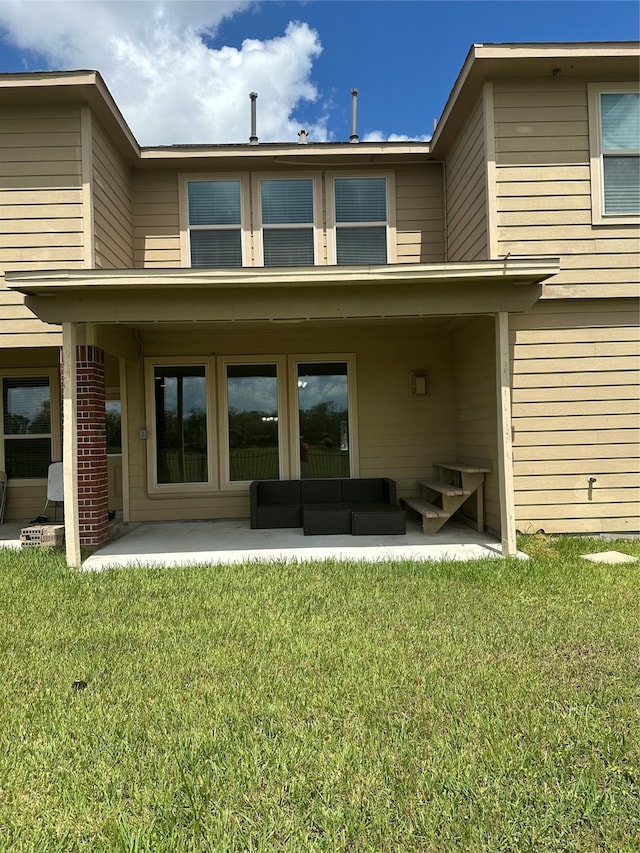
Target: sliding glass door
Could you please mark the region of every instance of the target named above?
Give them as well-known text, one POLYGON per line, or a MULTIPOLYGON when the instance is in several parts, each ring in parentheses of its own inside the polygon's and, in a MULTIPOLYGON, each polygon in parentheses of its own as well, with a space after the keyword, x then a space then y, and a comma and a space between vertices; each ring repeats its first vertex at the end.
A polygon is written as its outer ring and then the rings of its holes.
POLYGON ((351 469, 350 458, 348 365, 346 361, 324 362, 298 362, 296 372, 298 429, 300 442, 300 476, 305 478, 349 477, 351 469))
POLYGON ((228 477, 228 483, 243 482, 259 479, 278 479, 280 475, 280 433, 278 367, 276 363, 255 364, 251 363, 225 364, 228 477))

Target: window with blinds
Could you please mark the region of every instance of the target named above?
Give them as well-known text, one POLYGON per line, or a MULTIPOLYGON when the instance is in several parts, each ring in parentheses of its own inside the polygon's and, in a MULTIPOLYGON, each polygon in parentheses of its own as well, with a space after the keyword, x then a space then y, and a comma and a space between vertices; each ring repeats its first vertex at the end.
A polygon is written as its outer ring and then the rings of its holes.
POLYGON ((600 96, 601 143, 602 154, 603 204, 605 214, 640 214, 640 92, 602 92, 600 96))
POLYGON ((336 261, 338 265, 383 264, 387 263, 387 182, 385 177, 375 177, 357 178, 334 178, 336 261))
POLYGON ((207 180, 205 181, 187 181, 187 192, 190 259, 192 267, 232 268, 242 266, 242 225, 241 180, 207 180))
POLYGON ((264 179, 260 181, 260 194, 263 252, 263 262, 265 266, 300 266, 313 265, 315 261, 314 242, 314 188, 312 179, 264 179))
POLYGON ((46 377, 24 377, 7 377, 2 379, 2 409, 4 468, 9 478, 23 479, 46 478, 52 459, 52 431, 50 379, 46 377))

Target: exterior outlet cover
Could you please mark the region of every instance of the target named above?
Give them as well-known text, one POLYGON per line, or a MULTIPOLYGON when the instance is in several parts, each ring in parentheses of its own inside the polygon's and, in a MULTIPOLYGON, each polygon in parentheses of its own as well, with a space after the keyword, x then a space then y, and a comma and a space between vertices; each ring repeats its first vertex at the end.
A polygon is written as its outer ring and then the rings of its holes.
POLYGON ((427 396, 429 392, 429 376, 428 371, 410 371, 410 396, 427 396))

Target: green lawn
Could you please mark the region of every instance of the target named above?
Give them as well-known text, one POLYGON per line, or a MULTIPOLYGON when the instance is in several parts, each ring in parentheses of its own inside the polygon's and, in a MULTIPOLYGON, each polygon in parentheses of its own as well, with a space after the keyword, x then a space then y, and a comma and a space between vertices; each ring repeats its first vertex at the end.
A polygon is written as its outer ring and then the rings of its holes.
POLYGON ((640 557, 640 543, 531 538, 521 542, 534 556, 530 561, 492 560, 463 563, 333 563, 115 570, 93 575, 66 570, 62 554, 38 550, 0 551, 0 851, 32 853, 48 851, 140 851, 175 853, 183 851, 510 851, 640 851, 640 563, 610 566, 582 561, 578 555, 592 550, 622 550, 640 557))

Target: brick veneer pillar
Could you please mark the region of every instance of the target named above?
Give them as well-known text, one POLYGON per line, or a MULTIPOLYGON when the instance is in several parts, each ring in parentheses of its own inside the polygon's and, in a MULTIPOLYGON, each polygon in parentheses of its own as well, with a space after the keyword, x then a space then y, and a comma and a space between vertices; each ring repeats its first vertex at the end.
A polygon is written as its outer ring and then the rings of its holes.
POLYGON ((77 444, 78 466, 78 508, 80 545, 98 547, 109 540, 108 499, 108 483, 106 438, 104 351, 97 346, 77 346, 77 444))

